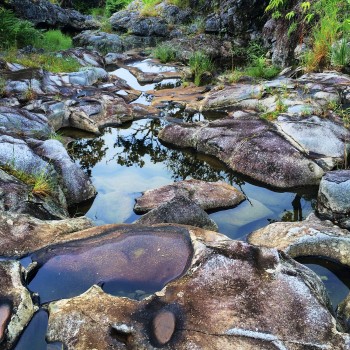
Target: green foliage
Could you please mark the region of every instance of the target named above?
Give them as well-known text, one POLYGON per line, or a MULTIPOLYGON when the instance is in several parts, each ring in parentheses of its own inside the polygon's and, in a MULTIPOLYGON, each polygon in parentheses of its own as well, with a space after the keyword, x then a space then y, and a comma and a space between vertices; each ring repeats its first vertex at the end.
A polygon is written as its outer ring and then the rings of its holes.
POLYGON ((188 0, 167 0, 167 3, 175 5, 179 7, 180 8, 184 8, 182 9, 189 7, 190 5, 190 1, 188 0))
POLYGON ((54 132, 50 134, 49 139, 57 140, 58 141, 62 143, 64 142, 64 137, 59 133, 54 132))
POLYGON ((156 58, 157 58, 163 63, 171 62, 172 61, 176 60, 176 49, 172 46, 169 44, 165 44, 160 44, 153 50, 152 55, 156 58))
POLYGON ((342 68, 350 64, 350 46, 348 43, 349 39, 348 41, 345 37, 332 46, 331 51, 331 62, 332 66, 340 68, 342 68))
POLYGON ((41 38, 35 43, 35 47, 40 48, 42 48, 47 51, 51 52, 68 49, 72 47, 72 38, 64 34, 59 30, 49 30, 45 32, 44 32, 41 38))
POLYGON ((127 6, 133 0, 106 0, 106 2, 105 11, 107 16, 111 16, 114 13, 121 10, 127 6))
POLYGON ((18 19, 12 11, 0 7, 0 48, 5 49, 14 46, 18 47, 22 47, 28 45, 33 45, 39 40, 41 36, 41 32, 35 29, 32 23, 28 21, 18 19))
POLYGON ((7 164, 5 165, 0 165, 0 169, 15 177, 24 183, 31 187, 31 190, 34 195, 43 196, 43 197, 51 195, 54 193, 54 187, 48 173, 44 171, 33 173, 26 172, 18 169, 12 164, 7 164))
POLYGON ((157 16, 158 14, 158 10, 154 7, 162 1, 160 0, 142 0, 143 6, 140 12, 142 16, 146 17, 157 16))
POLYGON ((189 60, 189 64, 191 71, 194 76, 194 82, 196 86, 200 86, 202 83, 202 77, 204 73, 211 73, 215 70, 215 66, 210 58, 204 53, 200 51, 196 51, 190 56, 189 60))
POLYGON ((280 70, 279 68, 275 66, 270 64, 268 60, 263 56, 255 56, 251 62, 245 70, 245 74, 251 76, 255 78, 271 79, 273 78, 278 74, 280 70))

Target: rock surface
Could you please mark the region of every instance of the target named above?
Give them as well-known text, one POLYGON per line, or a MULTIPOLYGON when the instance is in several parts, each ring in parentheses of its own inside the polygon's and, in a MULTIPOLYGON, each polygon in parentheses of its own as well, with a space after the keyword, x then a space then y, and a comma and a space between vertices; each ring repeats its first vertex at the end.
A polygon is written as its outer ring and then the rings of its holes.
POLYGON ((68 9, 64 9, 46 0, 9 0, 5 2, 7 6, 14 10, 15 13, 20 17, 32 22, 37 26, 50 28, 51 27, 55 27, 80 31, 90 29, 98 28, 101 26, 90 16, 85 16, 74 10, 68 9))
POLYGON ((1 281, 0 288, 0 307, 1 313, 0 328, 3 330, 0 335, 0 343, 1 349, 7 350, 12 348, 24 328, 30 320, 35 310, 29 291, 23 286, 23 271, 20 263, 16 261, 0 261, 0 277, 1 281), (8 308, 10 308, 10 317, 8 314, 8 308))
POLYGON ((135 223, 148 225, 162 223, 172 223, 195 226, 209 230, 218 231, 218 227, 214 221, 210 219, 207 213, 193 200, 181 195, 176 195, 167 201, 166 201, 150 211, 135 222, 135 223))
POLYGON ((339 171, 328 172, 322 179, 320 185, 318 194, 317 209, 320 216, 325 219, 331 220, 342 227, 350 229, 350 170, 337 170, 339 171))
POLYGON ((134 210, 137 213, 144 213, 170 201, 175 197, 180 195, 189 198, 205 210, 210 210, 236 206, 245 199, 244 195, 237 189, 223 182, 207 182, 193 179, 176 182, 156 189, 145 191, 142 196, 136 199, 134 210))
POLYGON ((59 220, 41 220, 31 216, 23 214, 0 211, 0 256, 5 257, 22 257, 34 251, 56 243, 63 242, 78 238, 72 233, 82 231, 92 226, 91 221, 85 217, 59 220))
POLYGON ((349 255, 350 249, 350 239, 349 232, 334 225, 328 221, 322 221, 312 214, 304 221, 298 222, 279 222, 271 224, 248 235, 248 242, 255 245, 282 250, 293 258, 305 256, 317 256, 332 260, 344 265, 350 266, 350 259, 349 255))
POLYGON ((183 148, 193 148, 202 153, 215 156, 226 164, 233 170, 269 185, 281 188, 288 188, 300 186, 314 185, 318 184, 324 172, 312 159, 306 157, 300 153, 288 142, 271 129, 267 123, 260 119, 249 115, 234 119, 224 119, 204 124, 200 123, 185 125, 167 125, 159 134, 159 138, 165 142, 183 148))
POLYGON ((281 258, 276 250, 255 248, 244 243, 232 241, 196 244, 196 252, 190 268, 183 277, 170 283, 159 293, 142 301, 135 301, 125 298, 113 297, 104 293, 99 287, 95 286, 85 293, 75 298, 58 301, 49 305, 49 325, 47 336, 49 341, 62 341, 68 348, 77 350, 90 348, 103 349, 146 349, 163 346, 169 349, 206 349, 210 350, 229 349, 303 349, 311 346, 317 348, 347 349, 349 345, 349 335, 337 332, 334 319, 328 308, 322 284, 319 279, 308 269, 286 257, 281 258), (158 327, 160 318, 165 322, 163 330, 158 327))

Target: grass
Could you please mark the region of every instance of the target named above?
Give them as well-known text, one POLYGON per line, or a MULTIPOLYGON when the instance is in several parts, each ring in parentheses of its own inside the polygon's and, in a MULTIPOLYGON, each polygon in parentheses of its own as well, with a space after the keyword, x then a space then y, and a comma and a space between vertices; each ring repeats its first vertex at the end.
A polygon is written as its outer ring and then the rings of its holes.
POLYGON ((255 78, 271 79, 275 77, 280 72, 279 68, 275 66, 270 64, 266 58, 262 56, 259 56, 254 58, 244 71, 246 76, 247 75, 251 76, 255 78))
POLYGON ((156 58, 157 58, 163 63, 172 62, 170 61, 175 61, 176 59, 177 50, 172 46, 169 44, 165 44, 167 43, 163 44, 160 44, 153 50, 152 55, 156 58))
POLYGON ((128 4, 132 2, 132 0, 106 0, 105 11, 105 15, 109 17, 114 13, 121 10, 127 6, 128 4))
POLYGON ((162 2, 162 0, 142 0, 143 6, 140 12, 141 16, 146 17, 153 17, 158 15, 159 13, 155 6, 162 2))
POLYGON ((81 66, 77 60, 73 58, 69 57, 60 57, 53 54, 47 54, 49 53, 41 54, 31 54, 23 56, 17 56, 17 52, 15 50, 11 50, 6 53, 4 57, 5 60, 13 63, 17 63, 29 68, 42 68, 46 70, 54 73, 67 72, 65 73, 78 71, 81 66))
POLYGON ((6 80, 4 78, 0 77, 0 96, 2 97, 6 95, 6 80))
POLYGON ((188 0, 167 0, 167 3, 170 4, 178 6, 180 8, 184 9, 190 7, 190 1, 188 0))
POLYGON ((72 38, 64 34, 59 30, 48 30, 42 34, 42 37, 35 43, 35 47, 44 49, 45 51, 52 52, 63 50, 66 50, 72 47, 72 38))
POLYGON ((6 165, 0 165, 0 169, 13 176, 17 178, 17 179, 31 187, 31 192, 35 195, 45 197, 53 194, 53 185, 47 173, 48 172, 43 171, 33 174, 16 169, 13 165, 8 164, 6 165))
POLYGON ((202 83, 202 77, 204 73, 211 73, 215 70, 215 66, 210 58, 204 53, 200 51, 196 51, 190 56, 189 60, 189 64, 191 71, 194 76, 194 82, 196 86, 200 86, 202 83))
POLYGON ((332 45, 331 52, 331 62, 332 66, 333 66, 340 69, 350 64, 350 45, 348 44, 349 40, 343 37, 340 41, 332 45))
POLYGON ((56 140, 62 143, 64 142, 64 137, 59 133, 54 132, 49 135, 49 139, 56 140))

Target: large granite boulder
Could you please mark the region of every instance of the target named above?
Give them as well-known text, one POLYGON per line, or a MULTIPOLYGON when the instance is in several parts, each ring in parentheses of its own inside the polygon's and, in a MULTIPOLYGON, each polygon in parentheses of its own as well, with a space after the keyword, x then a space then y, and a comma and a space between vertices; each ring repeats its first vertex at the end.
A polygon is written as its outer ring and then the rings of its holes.
POLYGON ((165 142, 183 148, 193 148, 202 153, 211 155, 216 157, 225 163, 233 170, 269 185, 281 188, 289 188, 298 186, 317 185, 324 173, 323 169, 312 160, 301 153, 260 118, 245 114, 238 118, 223 119, 207 123, 179 124, 168 125, 160 131, 159 138, 165 142))
POLYGON ((34 25, 42 27, 50 28, 54 27, 74 30, 79 31, 90 29, 95 29, 100 27, 100 24, 95 21, 92 17, 83 15, 77 11, 70 9, 64 9, 57 5, 45 0, 9 0, 5 2, 6 6, 10 8, 21 18, 31 21, 34 25))
POLYGON ((54 302, 49 304, 49 325, 47 336, 48 341, 59 341, 64 343, 68 350, 97 349, 133 349, 144 350, 152 348, 161 348, 182 350, 189 349, 205 349, 209 350, 230 349, 234 350, 279 349, 305 349, 311 347, 329 349, 348 349, 350 344, 350 335, 338 331, 321 281, 313 272, 284 255, 280 255, 276 250, 256 248, 242 242, 221 240, 212 242, 205 241, 201 242, 192 237, 196 252, 186 273, 152 296, 140 301, 117 297, 106 294, 96 285, 83 294, 74 298, 54 302))
POLYGON ((321 181, 318 194, 317 211, 321 217, 332 221, 344 228, 350 229, 350 170, 339 170, 326 173, 323 177, 321 181))
POLYGON ((245 196, 238 190, 232 186, 222 182, 208 182, 192 179, 181 181, 144 192, 142 196, 136 199, 134 210, 137 213, 144 213, 170 201, 177 196, 184 196, 192 200, 204 210, 210 210, 219 209, 236 206, 244 200, 245 196))

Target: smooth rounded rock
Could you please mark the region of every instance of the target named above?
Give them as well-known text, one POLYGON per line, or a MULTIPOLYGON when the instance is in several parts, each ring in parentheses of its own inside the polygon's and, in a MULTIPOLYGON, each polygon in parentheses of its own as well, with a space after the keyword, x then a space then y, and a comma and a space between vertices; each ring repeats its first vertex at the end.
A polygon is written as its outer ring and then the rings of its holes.
POLYGON ((157 341, 160 345, 164 345, 170 341, 175 330, 176 324, 176 319, 174 314, 170 311, 163 311, 158 314, 154 318, 152 323, 154 336, 157 341))
POLYGON ((11 309, 10 305, 6 304, 0 306, 0 342, 2 341, 4 337, 7 324, 11 315, 11 309))

